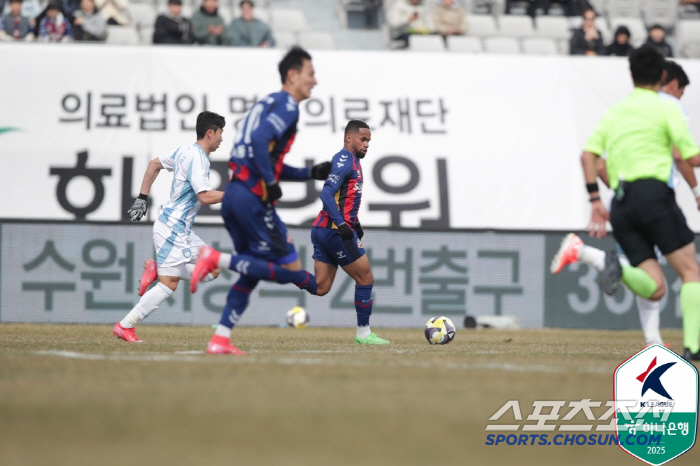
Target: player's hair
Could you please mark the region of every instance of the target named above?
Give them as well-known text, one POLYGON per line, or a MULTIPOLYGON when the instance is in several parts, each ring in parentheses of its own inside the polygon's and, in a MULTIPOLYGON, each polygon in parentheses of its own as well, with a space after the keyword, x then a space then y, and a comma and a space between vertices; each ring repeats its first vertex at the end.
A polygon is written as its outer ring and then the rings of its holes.
POLYGON ((255 8, 253 7, 255 6, 252 0, 243 0, 239 3, 239 7, 242 8, 245 3, 246 3, 250 4, 251 8, 255 8))
POLYGON ((585 8, 584 9, 581 14, 583 18, 587 14, 585 13, 592 12, 596 15, 597 18, 598 14, 597 12, 593 7, 589 6, 585 8))
POLYGON ((678 79, 678 88, 683 88, 690 84, 689 78, 680 65, 673 61, 667 60, 664 69, 666 70, 667 74, 664 84, 665 86, 675 79, 678 79))
POLYGON ((666 60, 660 52, 655 47, 645 44, 633 50, 629 57, 630 69, 634 83, 637 85, 654 85, 660 82, 662 77, 666 60))
POLYGON ((225 125, 225 119, 224 117, 213 112, 203 111, 197 116, 196 129, 197 139, 200 140, 204 138, 209 129, 216 131, 219 129, 223 129, 225 125))
POLYGON ((345 128, 344 135, 346 135, 350 133, 354 133, 358 132, 361 128, 364 128, 369 129, 369 127, 364 121, 360 120, 350 120, 347 124, 345 128))
POLYGON ((280 62, 278 68, 283 85, 286 81, 288 72, 290 69, 294 69, 298 71, 303 67, 303 59, 312 60, 311 55, 305 50, 297 46, 293 46, 287 53, 280 62))

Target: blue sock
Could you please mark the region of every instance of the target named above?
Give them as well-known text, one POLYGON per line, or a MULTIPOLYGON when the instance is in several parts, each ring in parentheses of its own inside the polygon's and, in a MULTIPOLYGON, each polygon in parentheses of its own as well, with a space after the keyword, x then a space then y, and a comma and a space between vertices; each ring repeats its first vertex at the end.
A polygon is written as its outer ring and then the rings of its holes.
POLYGON ((373 285, 355 285, 355 305, 357 316, 357 326, 359 327, 368 326, 370 317, 372 312, 372 306, 373 302, 371 296, 373 285))
POLYGON ((228 294, 226 304, 224 307, 220 321, 220 324, 231 329, 235 326, 247 307, 249 302, 250 294, 257 285, 258 280, 241 274, 238 280, 231 288, 228 294))
POLYGON ((314 275, 305 270, 295 271, 288 270, 274 263, 260 259, 247 255, 232 255, 229 269, 255 279, 262 280, 274 281, 281 284, 292 283, 313 295, 316 295, 317 285, 314 275))

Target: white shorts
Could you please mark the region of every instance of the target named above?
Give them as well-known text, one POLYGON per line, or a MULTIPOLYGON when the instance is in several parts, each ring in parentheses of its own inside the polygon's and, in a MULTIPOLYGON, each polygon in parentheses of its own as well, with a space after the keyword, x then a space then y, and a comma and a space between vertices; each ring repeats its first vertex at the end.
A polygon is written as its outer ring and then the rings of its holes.
MULTIPOLYGON (((156 259, 160 275, 160 269, 172 268, 185 269, 177 266, 183 266, 188 263, 195 263, 198 256, 199 249, 206 244, 192 231, 188 234, 174 232, 172 228, 157 220, 153 226, 153 239, 156 252, 156 259)), ((183 276, 170 273, 164 273, 161 275, 174 276, 183 276)))

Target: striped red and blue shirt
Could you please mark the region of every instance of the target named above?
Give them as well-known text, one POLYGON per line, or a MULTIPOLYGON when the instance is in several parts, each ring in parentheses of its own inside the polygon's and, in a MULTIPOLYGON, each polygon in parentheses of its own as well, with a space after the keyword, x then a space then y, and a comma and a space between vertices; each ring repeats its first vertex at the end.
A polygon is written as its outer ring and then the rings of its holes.
POLYGON ((362 170, 359 159, 348 150, 343 149, 332 157, 332 167, 329 175, 326 180, 320 196, 323 203, 323 208, 312 225, 316 227, 337 229, 338 225, 345 223, 353 230, 358 220, 358 215, 361 201, 363 181, 362 170))

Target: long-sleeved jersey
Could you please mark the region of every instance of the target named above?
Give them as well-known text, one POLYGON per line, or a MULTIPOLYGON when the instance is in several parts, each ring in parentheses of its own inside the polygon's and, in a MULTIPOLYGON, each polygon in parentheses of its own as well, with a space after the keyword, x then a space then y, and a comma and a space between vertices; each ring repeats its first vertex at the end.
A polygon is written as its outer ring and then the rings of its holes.
POLYGON ((269 95, 255 104, 239 124, 229 163, 232 173, 232 180, 242 181, 254 194, 266 200, 266 185, 281 180, 305 180, 309 178, 309 171, 307 167, 295 168, 285 165, 283 161, 285 156, 289 151, 296 135, 299 112, 297 103, 289 93, 282 91, 269 95))
POLYGON ((316 227, 337 229, 338 224, 346 223, 350 228, 354 229, 357 219, 361 201, 363 181, 362 170, 359 159, 348 150, 343 149, 332 157, 332 167, 329 175, 326 180, 320 197, 323 203, 323 208, 312 225, 316 227))

